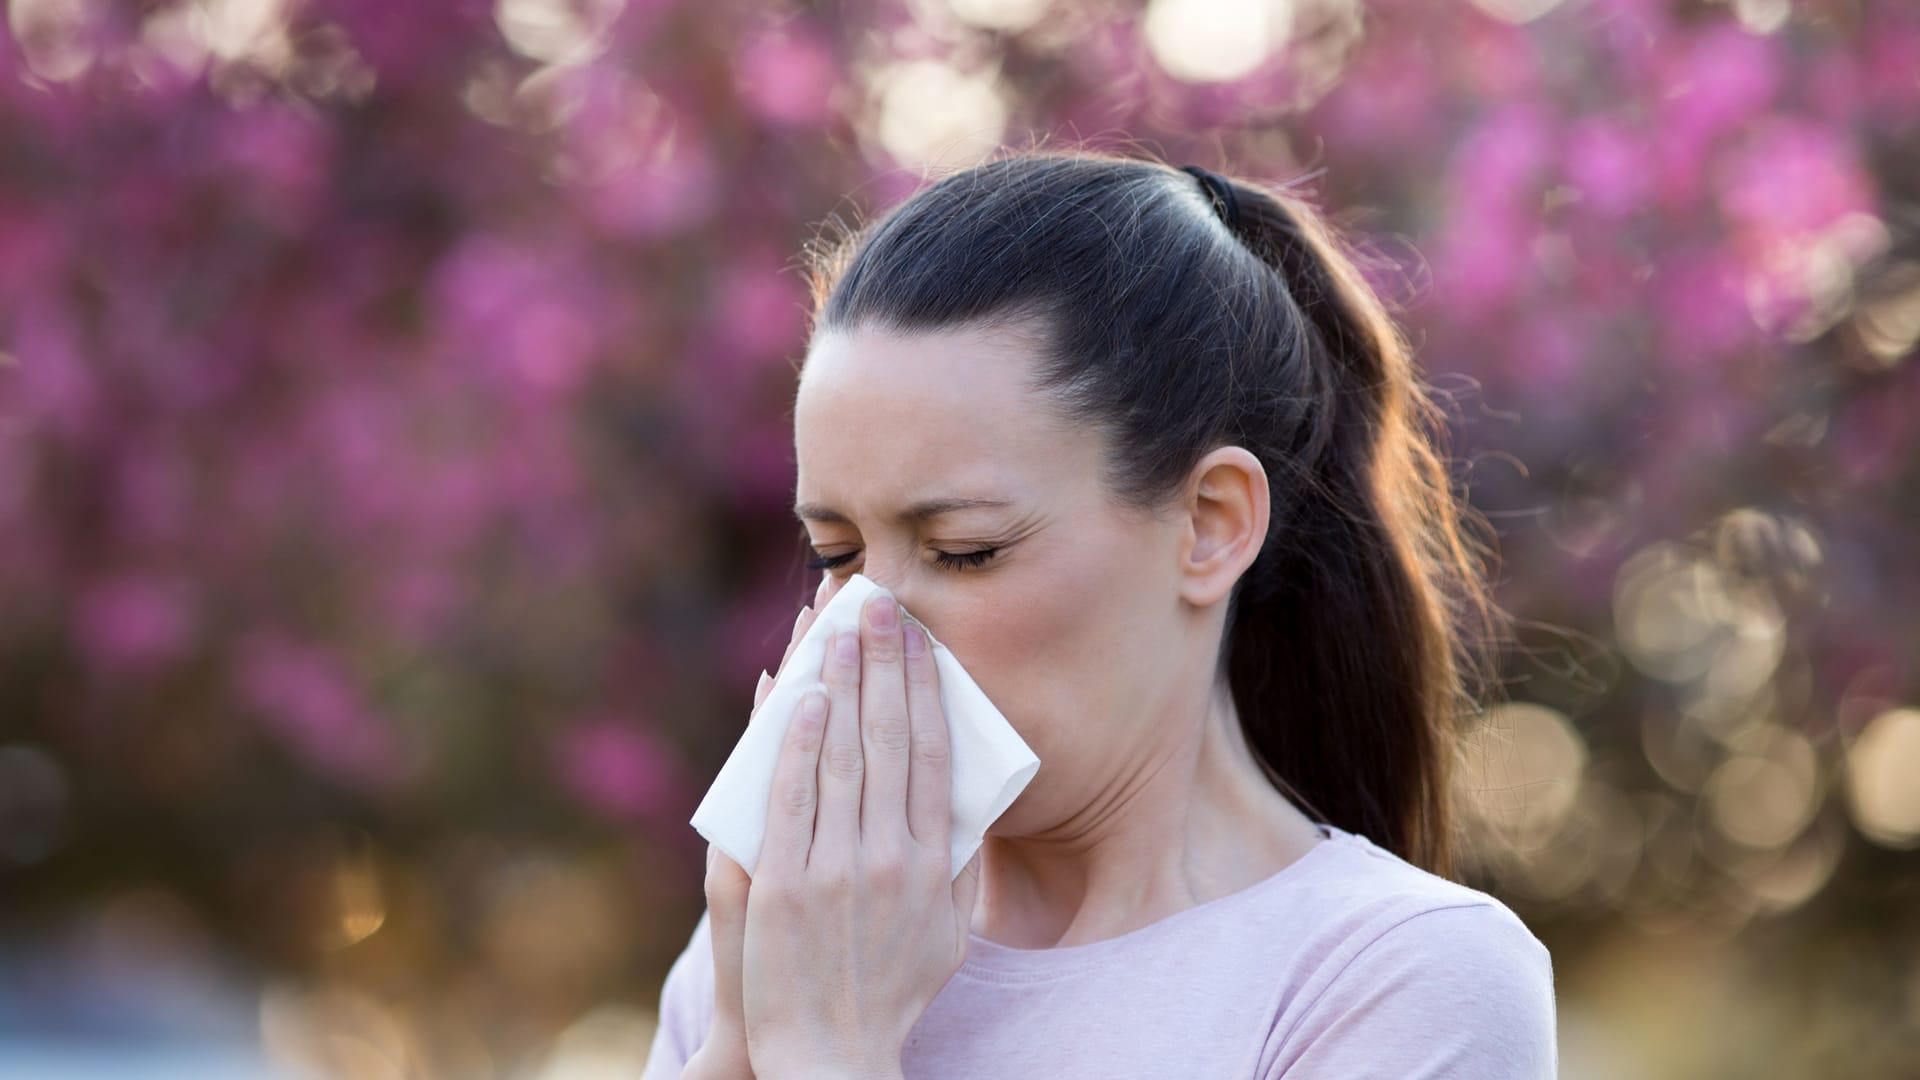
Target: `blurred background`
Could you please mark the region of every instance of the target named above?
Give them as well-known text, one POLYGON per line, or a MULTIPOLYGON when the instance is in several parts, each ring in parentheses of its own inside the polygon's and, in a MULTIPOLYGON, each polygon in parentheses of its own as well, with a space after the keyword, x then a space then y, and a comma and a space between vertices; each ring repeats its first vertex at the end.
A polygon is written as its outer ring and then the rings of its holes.
POLYGON ((1002 146, 1127 146, 1257 179, 1313 172, 1322 205, 1364 245, 1451 413, 1458 481, 1501 534, 1498 600, 1520 618, 1507 684, 1465 774, 1480 851, 1467 879, 1512 904, 1554 952, 1564 1077, 1920 1077, 1920 10, 1906 0, 852 0, 839 4, 644 0, 8 0, 0 46, 0 1076, 576 1078, 638 1074, 663 978, 702 909, 703 844, 686 820, 743 727, 760 668, 775 666, 811 584, 793 517, 790 402, 807 319, 798 254, 831 216, 853 223, 1002 146))

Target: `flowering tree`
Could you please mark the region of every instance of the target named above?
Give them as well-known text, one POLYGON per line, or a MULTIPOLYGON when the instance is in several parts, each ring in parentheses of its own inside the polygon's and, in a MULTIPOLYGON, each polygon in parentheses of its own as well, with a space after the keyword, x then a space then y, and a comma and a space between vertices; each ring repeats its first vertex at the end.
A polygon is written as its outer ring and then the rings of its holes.
MULTIPOLYGON (((1817 896, 1853 848, 1880 853, 1920 844, 1920 817, 1879 779, 1920 763, 1915 627, 1920 305, 1920 9, 1907 4, 1340 0, 1153 0, 1137 11, 1074 0, 916 0, 825 9, 661 0, 450 0, 442 3, 14 0, 0 54, 0 784, 8 824, 0 918, 85 904, 155 880, 262 958, 304 972, 333 950, 389 939, 431 979, 458 966, 420 944, 441 921, 514 942, 516 875, 537 865, 603 935, 653 904, 698 904, 698 842, 684 824, 809 586, 796 567, 787 408, 807 322, 796 254, 830 213, 857 219, 1000 144, 1133 145, 1256 180, 1314 173, 1318 200, 1349 228, 1454 408, 1461 484, 1503 532, 1502 602, 1526 620, 1512 660, 1514 703, 1494 715, 1520 758, 1477 758, 1476 823, 1520 854, 1486 858, 1488 880, 1546 918, 1585 912, 1726 931, 1817 896), (1555 790, 1513 802, 1494 767, 1555 790), (609 849, 612 869, 555 854, 609 849)), ((675 932, 575 952, 565 978, 503 945, 489 955, 565 1008, 680 943, 675 932)), ((1868 882, 1889 871, 1870 854, 1846 870, 1868 882)))

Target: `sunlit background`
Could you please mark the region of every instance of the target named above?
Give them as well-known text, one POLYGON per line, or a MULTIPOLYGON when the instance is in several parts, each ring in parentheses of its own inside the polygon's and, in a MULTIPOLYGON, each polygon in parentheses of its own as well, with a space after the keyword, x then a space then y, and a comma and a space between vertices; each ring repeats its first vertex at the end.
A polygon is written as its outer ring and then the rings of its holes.
POLYGON ((1498 599, 1520 619, 1503 703, 1469 742, 1475 883, 1511 903, 1554 952, 1564 1077, 1920 1076, 1920 5, 1899 0, 1148 0, 919 0, 794 6, 746 0, 11 0, 0 45, 0 1076, 584 1079, 638 1074, 664 975, 700 912, 703 844, 687 823, 810 589, 792 521, 790 397, 806 324, 798 254, 831 215, 851 223, 1001 146, 1129 146, 1255 178, 1313 173, 1322 204, 1363 243, 1451 414, 1458 481, 1502 534, 1498 599))

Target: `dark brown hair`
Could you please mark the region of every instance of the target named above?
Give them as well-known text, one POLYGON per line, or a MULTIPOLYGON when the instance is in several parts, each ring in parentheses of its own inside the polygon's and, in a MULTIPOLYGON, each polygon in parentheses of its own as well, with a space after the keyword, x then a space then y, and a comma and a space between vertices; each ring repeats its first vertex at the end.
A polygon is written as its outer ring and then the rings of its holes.
POLYGON ((1454 864, 1453 772, 1458 732, 1492 684, 1486 647, 1501 627, 1476 557, 1490 549, 1466 530, 1485 522, 1452 493, 1444 463, 1445 418, 1414 371, 1411 350, 1335 228, 1287 188, 1233 181, 1238 225, 1226 225, 1201 181, 1165 163, 1088 150, 1014 151, 933 183, 863 228, 809 247, 815 331, 870 325, 902 333, 1033 319, 1043 342, 1031 385, 1058 414, 1105 436, 1104 483, 1117 506, 1151 513, 1171 505, 1202 456, 1219 445, 1240 445, 1255 455, 1270 476, 1270 532, 1229 600, 1221 657, 1246 739, 1272 781, 1312 817, 1364 835, 1416 865, 1451 877, 1454 864))

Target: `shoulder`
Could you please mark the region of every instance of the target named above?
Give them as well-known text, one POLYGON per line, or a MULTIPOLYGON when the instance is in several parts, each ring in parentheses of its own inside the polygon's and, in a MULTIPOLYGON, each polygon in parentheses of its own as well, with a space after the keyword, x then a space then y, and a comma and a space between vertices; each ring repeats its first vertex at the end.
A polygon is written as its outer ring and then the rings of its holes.
POLYGON ((1534 974, 1551 974, 1550 951, 1510 907, 1489 893, 1416 867, 1358 834, 1337 832, 1310 886, 1320 894, 1313 899, 1326 924, 1320 928, 1338 939, 1338 947, 1328 950, 1327 959, 1341 965, 1363 960, 1376 965, 1391 955, 1429 964, 1454 958, 1480 967, 1496 959, 1534 974))
MULTIPOLYGON (((1551 1076, 1556 1065, 1553 972, 1550 952, 1517 914, 1493 895, 1424 871, 1352 834, 1344 835, 1313 884, 1323 893, 1313 903, 1320 915, 1310 931, 1312 962, 1276 1026, 1281 1061, 1318 1062, 1331 1070, 1348 1061, 1393 1061, 1409 1076, 1551 1076), (1439 1068, 1446 1061, 1461 1062, 1465 1072, 1439 1068)), ((1321 1075, 1322 1069, 1308 1068, 1288 1075, 1321 1075)))
POLYGON ((1449 1010, 1532 1009, 1538 1002, 1551 1006, 1553 995, 1552 961, 1548 949, 1511 910, 1494 898, 1438 906, 1415 905, 1394 910, 1352 941, 1342 960, 1328 971, 1324 989, 1331 991, 1345 984, 1363 984, 1367 993, 1376 995, 1383 991, 1415 995, 1438 1005, 1450 1002, 1449 1010))

